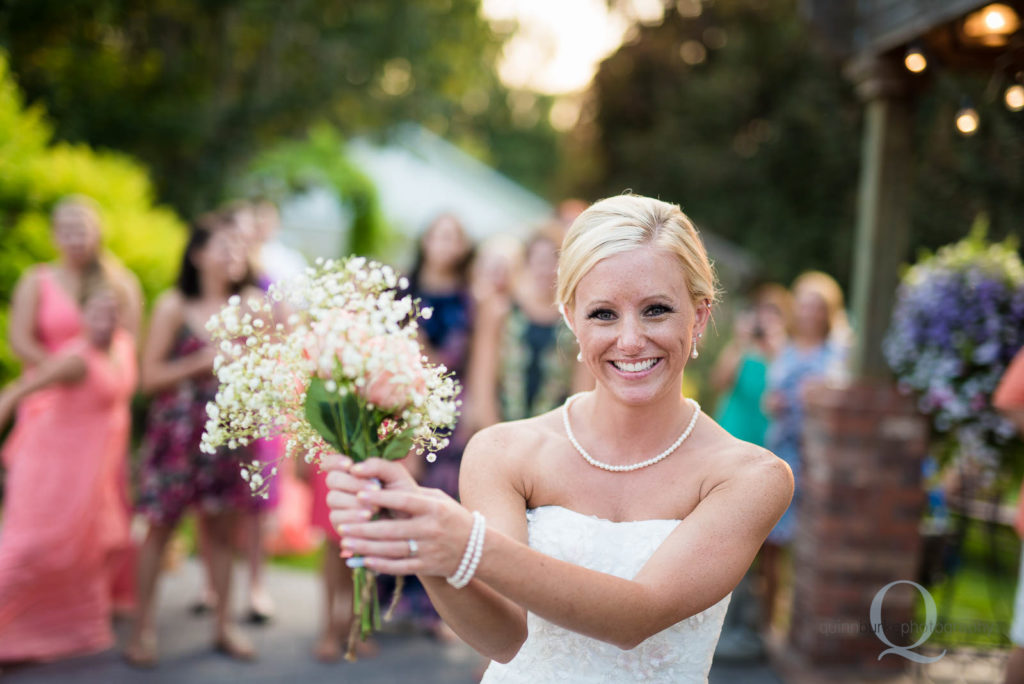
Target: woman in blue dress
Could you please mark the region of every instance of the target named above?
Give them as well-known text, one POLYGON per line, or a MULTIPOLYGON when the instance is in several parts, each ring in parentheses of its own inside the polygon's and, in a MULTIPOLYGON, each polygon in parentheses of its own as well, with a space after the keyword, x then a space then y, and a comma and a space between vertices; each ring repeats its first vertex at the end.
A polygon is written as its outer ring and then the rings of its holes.
POLYGON ((762 549, 758 566, 762 578, 763 617, 767 626, 771 626, 774 614, 782 549, 790 544, 795 532, 797 501, 800 496, 804 394, 807 387, 842 372, 848 333, 841 288, 832 277, 822 272, 811 271, 800 275, 793 284, 794 318, 791 338, 769 368, 765 407, 772 419, 766 435, 766 447, 789 464, 797 486, 793 502, 769 535, 762 549))
MULTIPOLYGON (((419 300, 421 306, 432 310, 431 317, 419 322, 424 349, 431 362, 442 364, 465 386, 473 319, 473 302, 470 290, 469 267, 474 255, 473 245, 460 221, 452 214, 442 214, 433 220, 419 240, 413 265, 409 273, 408 293, 419 300)), ((407 466, 421 485, 442 490, 452 496, 457 496, 462 452, 470 435, 464 420, 460 420, 450 439, 450 445, 439 452, 435 463, 425 463, 420 459, 408 459, 407 466)), ((441 621, 417 578, 411 575, 405 579, 401 600, 395 611, 399 618, 406 619, 446 640, 454 636, 441 621)), ((389 601, 391 593, 391 577, 382 577, 382 589, 389 601)))

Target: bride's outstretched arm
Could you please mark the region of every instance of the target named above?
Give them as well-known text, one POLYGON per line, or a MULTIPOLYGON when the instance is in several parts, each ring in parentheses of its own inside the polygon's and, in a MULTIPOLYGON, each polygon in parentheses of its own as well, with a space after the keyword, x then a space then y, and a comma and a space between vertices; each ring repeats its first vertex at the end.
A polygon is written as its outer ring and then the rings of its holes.
MULTIPOLYGON (((562 627, 629 649, 656 633, 717 603, 740 581, 768 533, 786 509, 792 496, 793 478, 784 462, 759 449, 731 476, 711 489, 632 580, 626 580, 555 559, 530 548, 522 536, 509 534, 499 525, 488 524, 482 557, 473 582, 463 591, 441 586, 445 580, 428 580, 429 586, 444 590, 435 597, 447 619, 464 619, 473 604, 470 629, 481 629, 476 591, 483 595, 482 585, 522 607, 562 627)), ((349 549, 366 557, 367 564, 380 572, 442 577, 451 575, 457 567, 472 526, 472 514, 452 500, 421 491, 389 488, 363 491, 357 495, 364 504, 401 511, 409 516, 405 519, 346 524, 342 533, 349 549), (406 538, 419 539, 420 555, 407 559, 406 538)), ((382 476, 394 465, 377 461, 358 465, 353 472, 360 476, 382 476)), ((472 495, 464 498, 467 507, 487 513, 475 487, 462 487, 472 495)), ((492 452, 489 460, 500 461, 492 452)))

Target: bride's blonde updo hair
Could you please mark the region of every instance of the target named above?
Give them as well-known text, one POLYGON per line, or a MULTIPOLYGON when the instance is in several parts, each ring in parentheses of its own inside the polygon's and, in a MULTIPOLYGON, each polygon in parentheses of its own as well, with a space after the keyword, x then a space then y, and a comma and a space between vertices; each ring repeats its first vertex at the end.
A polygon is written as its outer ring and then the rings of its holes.
POLYGON ((651 244, 666 250, 677 257, 684 274, 687 289, 695 303, 716 301, 718 294, 715 276, 702 241, 693 223, 677 205, 646 197, 628 194, 603 199, 593 204, 576 218, 563 241, 558 268, 557 298, 563 310, 573 307, 578 283, 598 262, 613 255, 651 244))

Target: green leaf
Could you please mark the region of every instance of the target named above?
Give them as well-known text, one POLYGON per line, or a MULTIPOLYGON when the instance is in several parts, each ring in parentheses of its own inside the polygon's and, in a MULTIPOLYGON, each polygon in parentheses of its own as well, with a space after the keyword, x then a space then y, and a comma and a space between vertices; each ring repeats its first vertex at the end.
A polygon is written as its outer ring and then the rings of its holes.
POLYGON ((319 378, 313 378, 307 391, 304 407, 307 420, 328 443, 340 453, 346 453, 345 436, 339 416, 340 397, 336 394, 328 391, 323 380, 319 378))
POLYGON ((366 410, 355 394, 351 392, 340 398, 341 415, 344 421, 344 425, 352 453, 346 454, 355 460, 364 460, 367 456, 360 447, 363 439, 362 433, 365 428, 365 416, 366 410))
POLYGON ((413 430, 409 429, 396 435, 388 440, 384 449, 381 457, 387 460, 398 460, 404 458, 408 453, 412 446, 413 440, 413 430))

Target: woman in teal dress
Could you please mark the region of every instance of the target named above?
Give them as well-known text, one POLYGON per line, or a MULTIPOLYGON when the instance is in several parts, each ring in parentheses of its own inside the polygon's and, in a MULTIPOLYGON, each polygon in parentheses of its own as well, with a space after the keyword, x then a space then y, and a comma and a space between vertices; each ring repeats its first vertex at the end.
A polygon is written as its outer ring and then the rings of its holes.
POLYGON ((763 446, 770 421, 764 410, 762 401, 767 385, 769 363, 775 358, 786 342, 786 323, 790 310, 790 299, 787 290, 780 285, 766 284, 755 290, 752 308, 738 316, 734 326, 734 337, 720 355, 712 372, 712 384, 721 395, 716 418, 722 427, 739 439, 763 446))
MULTIPOLYGON (((768 385, 769 367, 787 343, 787 329, 792 307, 790 294, 783 286, 769 283, 758 287, 751 295, 750 308, 737 316, 733 328, 733 337, 719 356, 712 371, 711 380, 720 397, 716 418, 720 425, 738 439, 764 446, 770 422, 762 402, 768 385)), ((763 644, 757 632, 757 618, 752 616, 751 606, 755 601, 750 579, 746 578, 735 590, 724 622, 722 634, 716 650, 716 656, 734 660, 756 660, 763 656, 763 644)))

